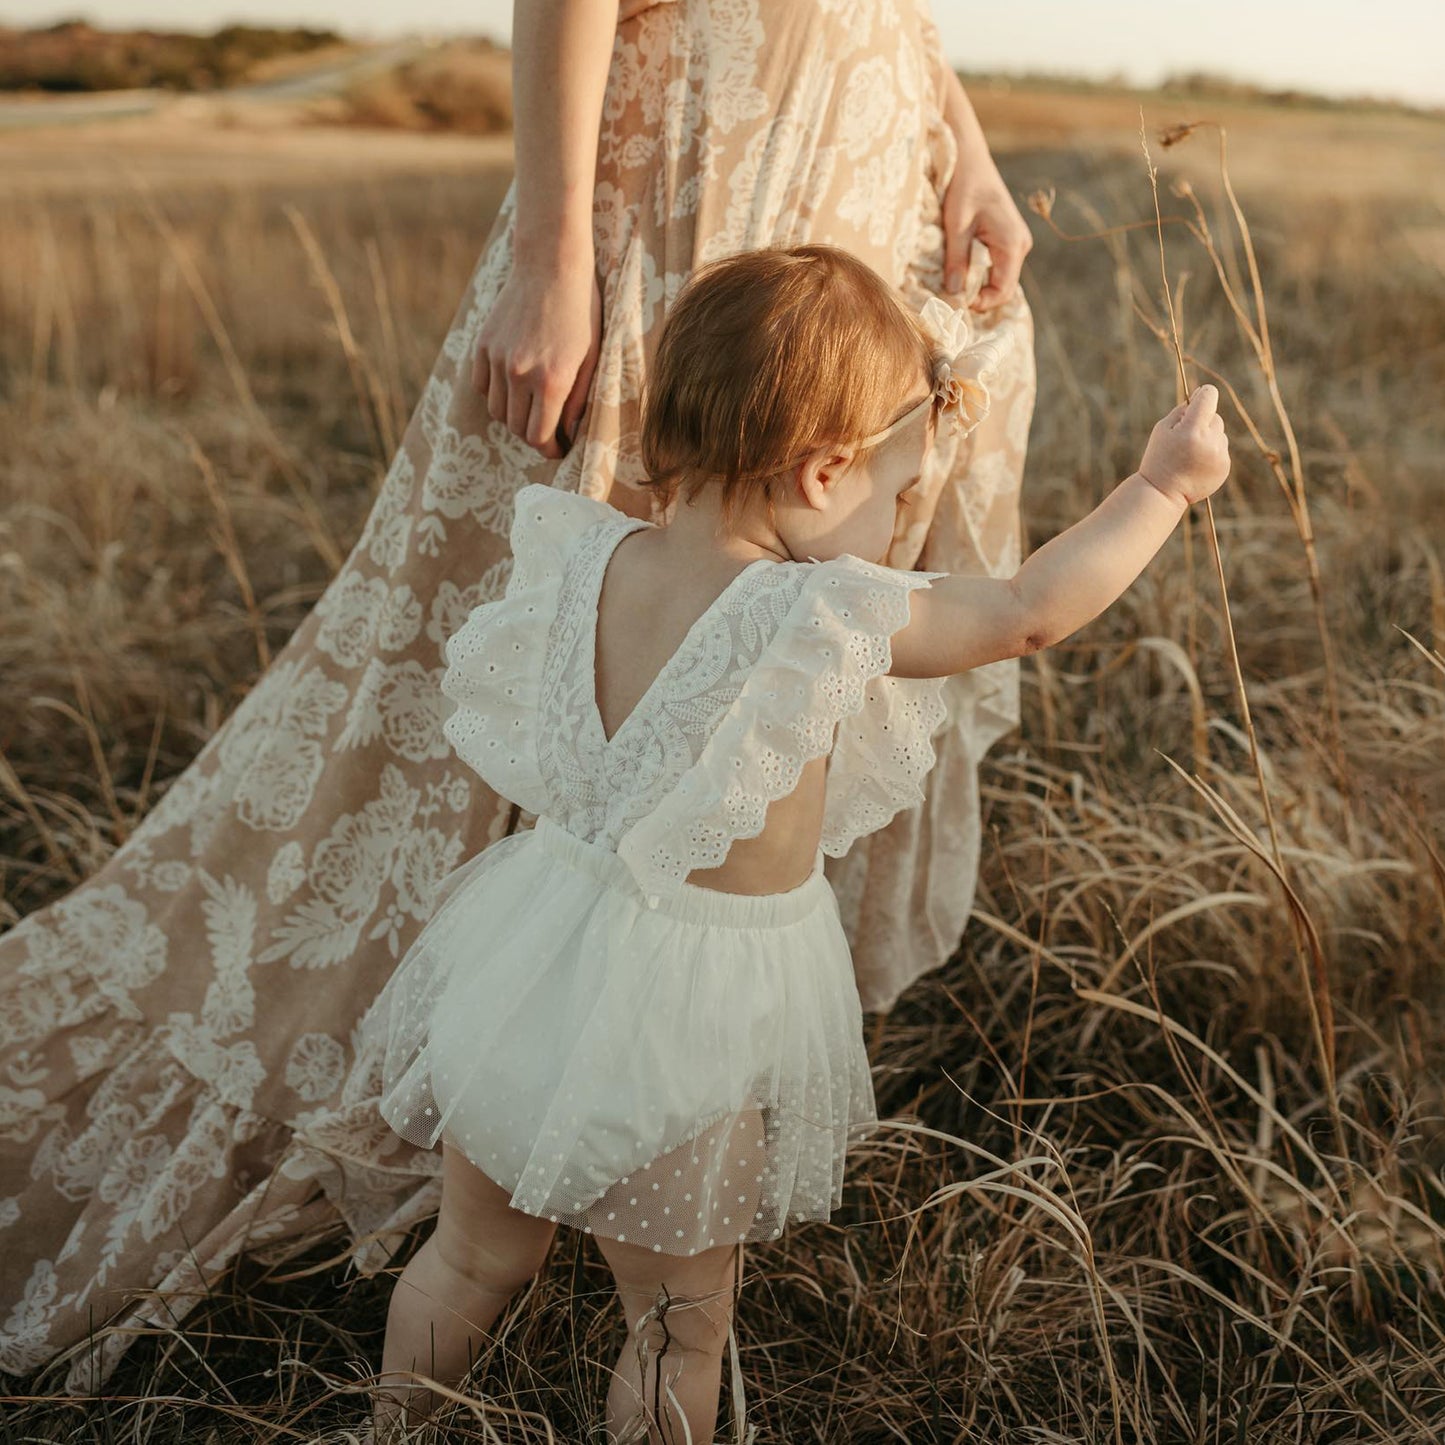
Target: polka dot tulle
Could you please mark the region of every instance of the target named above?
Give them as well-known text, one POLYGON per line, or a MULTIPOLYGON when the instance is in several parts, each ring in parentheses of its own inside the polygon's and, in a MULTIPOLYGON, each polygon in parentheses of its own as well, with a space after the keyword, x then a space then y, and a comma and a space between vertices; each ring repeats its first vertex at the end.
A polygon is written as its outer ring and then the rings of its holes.
POLYGON ((577 838, 543 816, 536 828, 503 839, 449 876, 440 905, 362 1024, 385 1042, 383 1116, 402 1137, 425 1147, 444 1140, 509 1191, 516 1208, 600 1235, 683 1256, 724 1243, 776 1238, 789 1223, 827 1218, 840 1202, 847 1150, 876 1120, 858 999, 835 902, 820 865, 799 888, 759 898, 691 887, 649 909, 614 852, 577 838))

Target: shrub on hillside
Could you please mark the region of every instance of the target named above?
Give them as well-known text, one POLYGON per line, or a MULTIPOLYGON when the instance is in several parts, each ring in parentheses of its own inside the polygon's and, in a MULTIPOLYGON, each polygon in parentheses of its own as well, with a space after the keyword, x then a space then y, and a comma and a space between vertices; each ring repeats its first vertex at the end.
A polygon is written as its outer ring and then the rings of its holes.
POLYGON ((356 83, 345 94, 346 117, 356 124, 481 134, 510 131, 512 124, 512 90, 509 52, 484 38, 451 42, 400 66, 356 83))
POLYGON ((334 31, 298 27, 278 28, 230 25, 208 35, 150 31, 103 31, 81 21, 67 21, 47 27, 28 30, 0 29, 0 89, 80 92, 140 88, 161 88, 185 91, 217 89, 241 81, 261 61, 339 43, 341 37, 334 31))

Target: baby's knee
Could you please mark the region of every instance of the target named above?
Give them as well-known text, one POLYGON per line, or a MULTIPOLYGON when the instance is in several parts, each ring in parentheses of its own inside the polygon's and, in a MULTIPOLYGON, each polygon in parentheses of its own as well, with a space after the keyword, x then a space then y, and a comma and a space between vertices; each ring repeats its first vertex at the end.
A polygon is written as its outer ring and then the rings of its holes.
POLYGON ((603 1236, 597 1239, 611 1271, 633 1341, 646 1340, 652 1349, 671 1348, 716 1353, 724 1347, 732 1320, 741 1264, 740 1246, 719 1246, 689 1257, 672 1257, 603 1236))
POLYGON ((653 1357, 684 1363, 692 1356, 705 1360, 719 1357, 725 1348, 733 1315, 733 1303, 730 1295, 696 1297, 673 1295, 661 1290, 632 1323, 631 1335, 635 1343, 645 1342, 653 1357))
POLYGON ((653 1275, 649 1279, 616 1275, 616 1283, 634 1343, 645 1342, 654 1353, 717 1355, 723 1351, 734 1316, 735 1290, 733 1282, 725 1278, 692 1277, 673 1281, 653 1275))
POLYGON ((449 1270, 475 1287, 510 1296, 532 1280, 544 1264, 550 1248, 553 1231, 545 1232, 526 1226, 513 1231, 490 1231, 484 1236, 441 1222, 434 1237, 438 1256, 449 1270))

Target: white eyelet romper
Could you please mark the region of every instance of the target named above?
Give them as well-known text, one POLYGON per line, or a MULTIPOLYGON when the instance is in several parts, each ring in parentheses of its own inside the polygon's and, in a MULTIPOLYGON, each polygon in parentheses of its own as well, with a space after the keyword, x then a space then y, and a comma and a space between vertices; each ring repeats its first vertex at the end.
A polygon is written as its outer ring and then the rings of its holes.
POLYGON ((787 1222, 826 1218, 840 1204, 846 1149, 877 1120, 850 953, 822 861, 923 799, 920 783, 935 759, 931 738, 946 719, 941 680, 891 678, 889 637, 908 620, 909 592, 944 574, 891 569, 848 556, 822 562, 753 562, 712 603, 609 741, 596 708, 594 655, 597 607, 605 566, 623 535, 652 524, 575 493, 532 484, 518 490, 512 531, 513 569, 503 598, 478 606, 445 645, 445 734, 462 760, 537 821, 467 860, 440 883, 435 910, 361 1025, 384 1050, 382 1116, 404 1139, 429 1148, 443 1138, 510 1193, 516 1209, 672 1255, 780 1235, 787 1222), (753 897, 687 884, 689 872, 722 864, 733 841, 760 833, 768 805, 796 787, 804 763, 829 752, 823 832, 812 875, 790 891, 753 897))

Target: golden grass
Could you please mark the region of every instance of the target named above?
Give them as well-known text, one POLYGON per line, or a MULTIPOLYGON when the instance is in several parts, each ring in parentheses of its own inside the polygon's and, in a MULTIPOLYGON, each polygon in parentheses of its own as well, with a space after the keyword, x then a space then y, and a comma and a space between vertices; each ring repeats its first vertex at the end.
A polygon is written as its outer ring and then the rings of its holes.
MULTIPOLYGON (((1431 198, 1402 183, 1385 203, 1244 186, 1232 207, 1207 132, 1161 150, 1161 261, 1189 378, 1219 376, 1237 464, 1213 508, 1218 572, 1198 509, 1124 600, 1072 640, 1024 662, 1024 727, 986 760, 978 909, 955 960, 916 987, 871 1036, 880 1111, 893 1122, 857 1149, 841 1214, 750 1253, 739 1328, 756 1442, 1085 1442, 1089 1445, 1436 1441, 1445 1421, 1445 1097, 1440 1064, 1445 1015, 1445 582, 1441 581, 1445 287, 1405 231, 1440 223, 1431 198)), ((159 190, 149 199, 34 194, 0 218, 0 608, 11 623, 0 636, 0 844, 8 919, 44 904, 102 860, 225 716, 299 621, 354 538, 476 256, 500 178, 392 173, 372 180, 159 190)), ((1053 190, 1027 279, 1038 323, 1040 390, 1024 503, 1031 546, 1072 522, 1135 464, 1150 422, 1174 400, 1178 374, 1135 115, 1131 154, 1026 148, 1002 159, 1017 194, 1053 190)), ((308 1440, 356 1426, 379 1351, 388 1281, 348 1278, 333 1237, 288 1264, 249 1260, 182 1324, 135 1347, 102 1401, 51 1400, 43 1372, 12 1400, 11 1430, 43 1440, 308 1440)), ((499 1442, 586 1441, 622 1331, 604 1265, 579 1236, 562 1237, 546 1273, 510 1309, 449 1439, 499 1442)))

